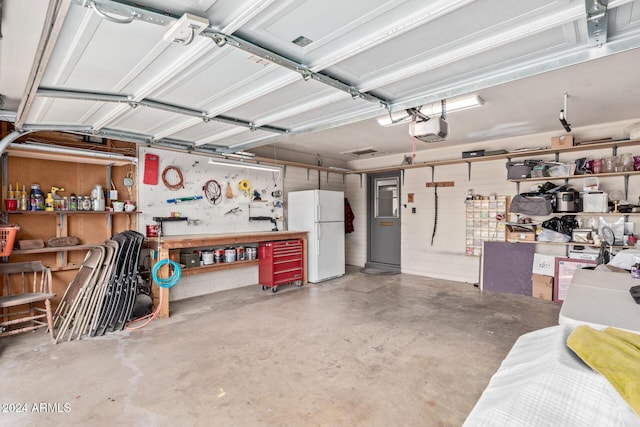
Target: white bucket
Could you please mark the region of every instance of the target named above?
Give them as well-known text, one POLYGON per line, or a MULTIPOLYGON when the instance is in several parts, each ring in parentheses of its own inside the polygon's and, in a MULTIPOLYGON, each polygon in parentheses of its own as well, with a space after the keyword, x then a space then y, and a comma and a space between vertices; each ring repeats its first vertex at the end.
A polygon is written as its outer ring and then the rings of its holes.
POLYGON ((246 247, 245 250, 245 256, 247 260, 253 260, 257 259, 257 248, 255 247, 246 247))
POLYGON ((201 253, 202 261, 203 265, 209 265, 214 263, 214 255, 213 251, 202 251, 201 253))
POLYGON ((229 249, 225 249, 224 256, 224 262, 226 263, 231 262, 235 262, 236 260, 236 252, 235 248, 227 248, 229 249))

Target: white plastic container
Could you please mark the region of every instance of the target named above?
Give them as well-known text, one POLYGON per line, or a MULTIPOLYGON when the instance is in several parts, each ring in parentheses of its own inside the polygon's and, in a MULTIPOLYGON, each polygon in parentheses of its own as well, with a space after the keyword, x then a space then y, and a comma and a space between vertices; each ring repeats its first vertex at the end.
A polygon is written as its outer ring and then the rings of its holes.
POLYGON ((583 203, 583 212, 603 213, 607 213, 609 211, 608 204, 608 194, 604 192, 590 192, 588 193, 583 193, 582 197, 583 203))
POLYGON ((209 265, 214 263, 214 255, 213 251, 202 251, 201 254, 202 260, 202 264, 205 265, 209 265))
POLYGON ((583 180, 583 191, 588 192, 598 192, 599 190, 599 181, 598 177, 585 177, 583 180))

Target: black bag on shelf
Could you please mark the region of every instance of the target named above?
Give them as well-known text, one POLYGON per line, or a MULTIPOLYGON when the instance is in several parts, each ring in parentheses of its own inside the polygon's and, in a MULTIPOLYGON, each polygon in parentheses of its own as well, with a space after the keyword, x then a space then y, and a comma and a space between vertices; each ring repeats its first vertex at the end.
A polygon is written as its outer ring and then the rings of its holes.
POLYGON ((507 179, 522 179, 531 177, 531 171, 537 166, 544 162, 541 160, 523 160, 514 162, 510 161, 506 162, 506 167, 508 171, 507 179))
POLYGON ((561 217, 554 217, 547 220, 542 223, 542 227, 567 235, 571 236, 574 229, 578 227, 578 223, 574 215, 565 215, 561 217))
POLYGON ((529 194, 524 193, 514 196, 510 204, 509 212, 533 216, 545 216, 551 214, 553 210, 552 205, 552 195, 547 194, 535 193, 529 194))

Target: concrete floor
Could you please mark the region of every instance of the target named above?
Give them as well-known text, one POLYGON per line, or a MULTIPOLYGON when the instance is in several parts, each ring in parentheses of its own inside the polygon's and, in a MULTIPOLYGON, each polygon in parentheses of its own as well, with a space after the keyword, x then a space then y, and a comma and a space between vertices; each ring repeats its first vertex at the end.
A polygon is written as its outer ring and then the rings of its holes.
POLYGON ((102 337, 52 345, 43 331, 0 339, 1 399, 0 425, 16 425, 259 426, 460 426, 519 334, 558 323, 559 305, 525 296, 482 292, 470 285, 402 274, 389 276, 365 275, 352 267, 345 277, 300 288, 283 286, 276 294, 251 286, 172 303, 172 318, 154 321, 141 331, 127 331, 102 337))

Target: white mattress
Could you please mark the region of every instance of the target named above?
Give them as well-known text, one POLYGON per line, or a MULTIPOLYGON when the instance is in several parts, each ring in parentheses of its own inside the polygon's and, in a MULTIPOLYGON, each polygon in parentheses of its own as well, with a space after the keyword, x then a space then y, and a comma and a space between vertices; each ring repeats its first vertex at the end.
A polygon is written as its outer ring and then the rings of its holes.
POLYGON ((464 427, 487 426, 561 426, 566 427, 603 426, 640 427, 640 419, 606 379, 592 370, 566 346, 566 340, 572 328, 565 325, 558 325, 525 334, 518 339, 483 393, 465 422, 464 427))

